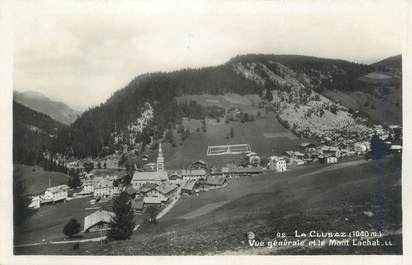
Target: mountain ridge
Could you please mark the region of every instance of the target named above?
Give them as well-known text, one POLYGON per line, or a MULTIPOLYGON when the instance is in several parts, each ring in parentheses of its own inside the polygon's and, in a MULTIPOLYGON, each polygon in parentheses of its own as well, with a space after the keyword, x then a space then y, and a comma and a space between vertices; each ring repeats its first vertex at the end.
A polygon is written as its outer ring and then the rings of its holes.
POLYGON ((53 100, 48 97, 40 92, 34 91, 27 91, 21 92, 17 91, 13 91, 13 97, 15 101, 25 106, 34 110, 45 114, 53 118, 53 119, 68 125, 74 122, 81 113, 81 112, 73 109, 63 102, 53 100))
MULTIPOLYGON (((181 106, 175 101, 175 97, 183 95, 209 94, 216 95, 227 93, 248 94, 259 94, 263 100, 267 91, 282 91, 292 89, 295 93, 291 100, 283 98, 283 101, 288 100, 289 104, 294 100, 296 105, 305 104, 304 95, 311 95, 311 98, 317 98, 317 94, 326 95, 328 91, 339 91, 352 98, 352 93, 362 92, 374 102, 376 97, 381 97, 385 100, 384 96, 376 95, 375 88, 377 84, 364 82, 361 78, 375 71, 374 67, 370 65, 354 63, 345 60, 327 59, 309 56, 289 55, 275 55, 249 54, 234 57, 225 64, 197 69, 186 69, 164 73, 160 72, 144 74, 136 77, 125 87, 117 91, 103 103, 86 111, 58 137, 60 147, 58 152, 64 152, 67 146, 71 146, 75 155, 84 156, 96 156, 104 154, 108 150, 112 151, 117 148, 113 142, 112 135, 115 131, 124 130, 141 116, 145 104, 150 102, 154 112, 152 120, 135 139, 152 138, 149 142, 159 138, 169 128, 179 123, 183 115, 181 106), (240 69, 239 63, 248 71, 251 77, 257 78, 256 80, 239 73, 240 69)), ((336 102, 334 93, 328 96, 329 100, 324 100, 333 112, 337 110, 332 106, 336 102)), ((348 112, 347 102, 343 101, 343 106, 336 109, 348 112)), ((373 117, 379 119, 379 114, 373 117)), ((389 107, 396 104, 390 103, 389 107)), ((375 109, 371 108, 370 113, 375 109)))

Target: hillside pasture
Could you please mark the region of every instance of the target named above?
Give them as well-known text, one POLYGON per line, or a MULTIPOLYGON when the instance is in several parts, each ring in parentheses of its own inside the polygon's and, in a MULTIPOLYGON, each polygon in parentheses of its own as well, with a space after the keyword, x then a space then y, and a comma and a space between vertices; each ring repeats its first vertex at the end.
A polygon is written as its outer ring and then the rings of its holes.
POLYGON ((260 100, 259 95, 248 95, 226 94, 224 95, 191 95, 178 97, 178 102, 190 101, 193 100, 202 105, 207 106, 213 105, 225 108, 227 109, 233 107, 254 115, 256 120, 250 122, 242 123, 238 121, 233 121, 226 123, 222 120, 218 122, 214 119, 206 119, 206 132, 202 132, 200 120, 191 119, 183 119, 182 123, 185 128, 189 128, 191 134, 181 145, 177 145, 175 149, 169 145, 165 145, 164 149, 166 166, 169 169, 186 168, 194 161, 201 159, 213 166, 219 167, 229 163, 239 163, 240 155, 231 154, 225 155, 220 155, 216 157, 211 156, 207 156, 207 148, 212 145, 247 144, 251 145, 251 151, 263 156, 275 155, 279 155, 285 151, 296 149, 297 145, 303 142, 312 141, 316 141, 313 139, 308 139, 298 138, 287 129, 280 124, 276 118, 275 113, 266 111, 258 107, 260 100), (234 131, 234 135, 230 138, 230 131, 232 127, 234 131), (259 111, 260 115, 256 115, 259 111))
MULTIPOLYGON (((263 113, 262 116, 258 117, 252 122, 240 123, 242 122, 231 122, 228 124, 222 121, 218 123, 212 119, 206 123, 207 129, 205 133, 201 130, 197 131, 191 131, 191 135, 180 145, 178 145, 174 148, 169 145, 164 145, 164 151, 166 168, 171 169, 184 168, 190 165, 194 161, 201 159, 214 166, 222 166, 228 163, 237 163, 241 155, 221 155, 217 157, 207 156, 207 148, 212 145, 249 144, 251 147, 251 151, 263 156, 275 155, 279 155, 285 151, 296 149, 297 145, 303 142, 314 140, 310 139, 298 138, 280 124, 276 118, 274 113, 263 113), (230 139, 230 129, 232 126, 234 130, 234 136, 230 139)), ((185 124, 194 123, 198 124, 200 122, 192 119, 185 124)))
POLYGON ((23 180, 27 190, 28 194, 34 194, 43 193, 49 185, 49 179, 51 186, 55 186, 63 184, 67 184, 70 177, 66 174, 59 172, 49 171, 45 171, 42 167, 36 166, 31 166, 18 164, 14 164, 14 169, 17 175, 23 180))

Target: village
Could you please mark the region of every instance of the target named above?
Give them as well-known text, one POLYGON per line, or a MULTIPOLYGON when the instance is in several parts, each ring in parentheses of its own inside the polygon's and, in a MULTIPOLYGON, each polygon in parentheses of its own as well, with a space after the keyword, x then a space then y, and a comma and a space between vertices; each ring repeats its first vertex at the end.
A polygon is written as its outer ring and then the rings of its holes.
MULTIPOLYGON (((285 172, 295 168, 313 164, 333 164, 345 161, 365 159, 371 149, 370 140, 364 138, 357 140, 349 140, 340 142, 329 139, 321 139, 319 144, 311 142, 305 142, 298 145, 295 150, 286 151, 280 155, 265 157, 253 152, 249 144, 208 146, 208 156, 229 155, 240 155, 240 160, 238 164, 228 164, 220 168, 208 164, 202 160, 194 160, 189 167, 180 169, 166 169, 164 156, 161 143, 158 146, 156 162, 149 162, 147 155, 142 158, 145 163, 141 169, 134 164, 132 170, 121 165, 122 154, 114 154, 101 159, 66 160, 58 157, 59 163, 63 163, 68 172, 77 172, 81 182, 78 188, 71 188, 66 184, 54 186, 49 183, 49 187, 43 193, 32 196, 30 207, 37 208, 52 204, 55 208, 65 202, 81 198, 89 198, 90 209, 95 209, 95 211, 84 216, 82 233, 106 231, 114 214, 111 209, 113 199, 123 192, 127 192, 135 215, 143 216, 148 208, 156 208, 154 220, 166 214, 182 196, 197 196, 202 192, 225 187, 238 178, 257 176, 264 174, 285 172)), ((381 125, 375 125, 372 133, 369 137, 378 136, 384 144, 386 154, 401 152, 402 148, 401 126, 390 126, 384 129, 381 125)))

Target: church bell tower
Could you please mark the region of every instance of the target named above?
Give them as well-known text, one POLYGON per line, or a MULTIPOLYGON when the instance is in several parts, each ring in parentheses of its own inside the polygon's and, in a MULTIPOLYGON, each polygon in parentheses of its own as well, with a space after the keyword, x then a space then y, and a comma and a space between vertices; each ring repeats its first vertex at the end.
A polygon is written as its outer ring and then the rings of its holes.
POLYGON ((159 147, 157 161, 157 171, 164 171, 164 159, 162 151, 161 143, 159 143, 159 147))

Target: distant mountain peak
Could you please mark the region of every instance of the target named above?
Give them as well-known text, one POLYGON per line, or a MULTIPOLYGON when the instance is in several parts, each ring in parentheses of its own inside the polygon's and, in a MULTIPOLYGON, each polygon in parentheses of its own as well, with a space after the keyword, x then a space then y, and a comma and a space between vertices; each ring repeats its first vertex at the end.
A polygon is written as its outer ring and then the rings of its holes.
POLYGON ((45 114, 62 123, 66 124, 70 124, 74 122, 81 113, 78 111, 71 108, 62 102, 55 101, 46 96, 40 92, 28 90, 23 92, 14 91, 13 95, 15 101, 31 109, 41 113, 45 114))

